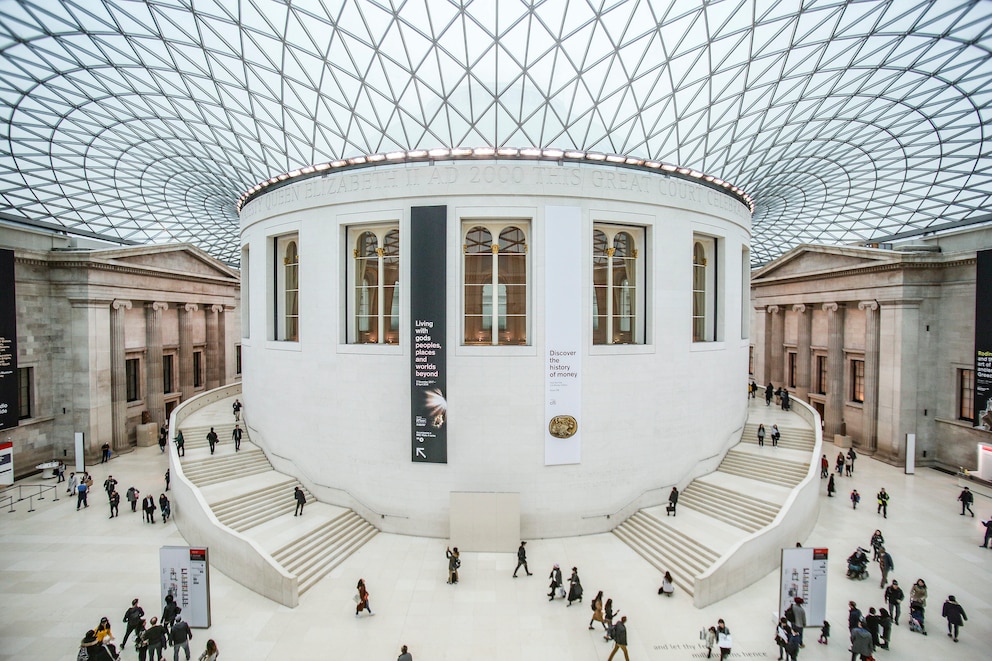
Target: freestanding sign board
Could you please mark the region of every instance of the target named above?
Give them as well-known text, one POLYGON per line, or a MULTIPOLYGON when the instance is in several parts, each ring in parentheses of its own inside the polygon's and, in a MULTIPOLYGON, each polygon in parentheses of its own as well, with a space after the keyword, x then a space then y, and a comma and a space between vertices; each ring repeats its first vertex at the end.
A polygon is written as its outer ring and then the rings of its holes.
POLYGON ((160 567, 161 595, 163 605, 167 595, 172 595, 181 609, 182 618, 192 627, 207 629, 210 625, 210 602, 208 548, 176 547, 160 547, 160 567))
POLYGON ((0 430, 17 427, 19 418, 18 395, 16 312, 16 304, 14 274, 14 253, 10 250, 0 250, 0 430))
POLYGON ((779 615, 783 616, 786 610, 799 596, 803 601, 803 607, 806 613, 806 627, 822 626, 826 612, 828 548, 818 548, 798 547, 782 549, 780 584, 780 604, 779 615))
POLYGON ((412 207, 410 222, 410 257, 411 357, 411 410, 412 418, 411 461, 423 463, 447 463, 446 310, 446 234, 447 212, 445 206, 412 207))
POLYGON ((12 485, 14 481, 13 450, 13 443, 8 441, 0 443, 0 485, 12 485))

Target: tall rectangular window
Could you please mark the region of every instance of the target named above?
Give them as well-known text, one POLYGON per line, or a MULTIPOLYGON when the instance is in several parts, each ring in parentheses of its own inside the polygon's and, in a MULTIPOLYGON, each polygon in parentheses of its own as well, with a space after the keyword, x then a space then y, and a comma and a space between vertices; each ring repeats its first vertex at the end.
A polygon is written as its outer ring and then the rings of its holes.
POLYGON ((399 340, 400 318, 400 248, 398 223, 393 223, 382 226, 366 226, 349 229, 348 234, 353 266, 349 274, 349 318, 348 342, 360 344, 397 344, 399 340))
POLYGON ((816 358, 816 365, 817 369, 816 374, 816 392, 819 394, 826 394, 827 390, 827 357, 824 355, 818 355, 816 358))
POLYGON ((274 238, 274 299, 274 336, 275 340, 298 342, 299 338, 299 306, 300 284, 299 272, 300 256, 298 236, 294 234, 274 238))
POLYGON ((742 253, 741 276, 741 339, 747 339, 750 335, 750 318, 751 314, 750 295, 750 253, 748 247, 742 247, 742 253))
POLYGON ((140 399, 140 361, 136 358, 125 360, 126 394, 126 401, 131 402, 136 401, 140 399))
POLYGON ((644 259, 642 248, 645 244, 645 233, 643 228, 599 224, 594 227, 593 238, 593 295, 592 308, 594 344, 644 344, 644 330, 645 288, 641 283, 645 281, 643 270, 644 259))
POLYGON ((717 313, 718 290, 718 269, 717 250, 718 242, 716 238, 694 234, 692 252, 692 337, 694 342, 710 342, 719 340, 717 313))
POLYGON ((850 361, 851 367, 851 400, 857 402, 864 402, 864 368, 865 364, 863 359, 853 359, 850 361))
POLYGON ((241 301, 240 308, 242 337, 246 339, 250 337, 250 260, 250 253, 248 245, 242 247, 241 253, 240 270, 240 287, 241 301))
POLYGON ((975 377, 975 371, 971 369, 958 369, 958 419, 966 421, 975 422, 974 401, 975 377))
POLYGON ((795 388, 796 384, 797 358, 797 352, 788 352, 788 375, 787 379, 788 387, 795 388))
POLYGON ((463 223, 463 247, 464 255, 463 288, 464 322, 463 342, 467 345, 528 345, 528 318, 529 300, 527 235, 529 224, 522 221, 487 220, 463 223))
POLYGON ((174 392, 174 355, 170 354, 166 354, 162 356, 163 366, 163 392, 167 394, 174 392))
POLYGON ((203 355, 202 351, 193 351, 193 384, 195 388, 203 387, 203 376, 202 372, 203 368, 203 361, 202 359, 203 355))
POLYGON ((18 385, 18 419, 25 419, 33 417, 34 376, 34 367, 22 367, 17 369, 18 385))
POLYGON ((239 375, 242 373, 242 346, 239 344, 235 346, 236 354, 236 374, 239 375))

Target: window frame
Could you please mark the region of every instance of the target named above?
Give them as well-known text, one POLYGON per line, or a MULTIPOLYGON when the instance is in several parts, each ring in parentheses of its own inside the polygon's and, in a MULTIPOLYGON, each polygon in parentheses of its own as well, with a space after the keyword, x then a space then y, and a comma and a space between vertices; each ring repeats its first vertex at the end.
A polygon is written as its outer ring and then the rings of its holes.
POLYGON ((402 234, 399 219, 381 222, 347 225, 345 233, 346 261, 348 265, 346 277, 347 324, 345 339, 346 344, 366 346, 385 345, 395 346, 399 344, 402 330, 403 296, 402 278, 403 258, 402 234), (362 294, 359 289, 359 259, 374 261, 376 268, 375 285, 365 285, 361 291, 369 289, 373 291, 366 300, 371 301, 372 309, 363 314, 362 294), (358 241, 368 233, 375 237, 375 254, 359 255, 358 241), (363 320, 374 323, 376 329, 362 328, 363 320), (387 252, 391 246, 390 237, 395 235, 395 252, 387 252), (366 341, 362 339, 362 333, 368 333, 366 341), (388 282, 391 273, 393 277, 393 283, 388 282), (384 303, 389 298, 389 310, 384 303))
POLYGON ((819 353, 815 355, 816 377, 816 394, 822 395, 826 395, 829 381, 829 364, 827 355, 819 353))
POLYGON ((204 388, 203 367, 204 369, 203 353, 204 353, 202 348, 193 349, 192 356, 192 367, 193 385, 194 389, 204 388))
POLYGON ((646 251, 648 231, 646 226, 602 220, 593 222, 592 232, 591 269, 590 277, 592 292, 590 307, 591 345, 596 346, 647 345, 646 318, 647 302, 646 251), (627 260, 632 262, 634 285, 626 287, 614 281, 614 274, 624 263, 616 264, 614 260, 627 260), (629 235, 632 246, 629 255, 616 257, 617 239, 621 234, 629 235), (603 269, 607 281, 597 285, 597 260, 606 260, 603 269), (597 252, 597 232, 605 237, 605 252, 601 254, 597 252), (626 304, 633 312, 624 315, 622 309, 625 305, 623 293, 631 290, 634 294, 626 296, 626 304), (605 314, 600 314, 599 301, 600 293, 605 294, 605 314), (615 296, 618 291, 622 293, 619 302, 615 296), (623 328, 625 319, 631 328, 623 328), (605 323, 604 328, 598 328, 599 323, 605 323), (629 339, 625 341, 624 336, 629 333, 629 339))
POLYGON ((137 355, 129 358, 125 357, 125 400, 129 405, 142 400, 141 383, 141 359, 137 355))
POLYGON ((858 403, 864 403, 865 389, 865 362, 864 357, 853 357, 849 359, 850 369, 850 401, 858 403))
POLYGON ((691 259, 691 326, 693 343, 721 342, 719 305, 720 289, 720 246, 722 238, 694 232, 692 236, 691 259))
POLYGON ((301 334, 300 321, 300 298, 301 290, 300 265, 302 258, 302 247, 298 231, 272 237, 273 299, 272 339, 281 342, 299 342, 301 334), (295 275, 291 280, 290 274, 295 275), (295 249, 290 253, 291 247, 295 249), (291 256, 294 261, 290 262, 291 256))
POLYGON ((531 346, 533 339, 532 322, 533 290, 532 263, 530 249, 533 227, 532 219, 525 217, 503 217, 481 218, 473 216, 460 218, 461 260, 461 281, 460 285, 461 313, 460 345, 470 347, 531 346), (481 250, 469 252, 469 235, 478 228, 488 232, 490 249, 488 253, 481 250), (484 275, 488 268, 489 282, 469 282, 469 259, 478 259, 484 275), (523 287, 523 314, 511 312, 514 308, 509 287, 523 287), (480 304, 479 313, 469 314, 469 288, 479 288, 480 304), (510 246, 519 245, 521 250, 504 250, 499 247, 504 241, 504 234, 513 229, 518 230, 522 236, 521 240, 505 239, 510 246), (506 267, 501 272, 507 276, 501 280, 500 262, 506 263, 508 259, 522 259, 524 267, 516 269, 506 267), (511 341, 513 331, 525 334, 521 341, 511 341), (478 318, 478 328, 470 328, 470 321, 478 318), (501 305, 500 291, 506 292, 501 305), (474 333, 475 341, 470 341, 469 333, 474 333), (513 278, 522 278, 523 282, 513 282, 513 278), (488 319, 484 313, 489 310, 488 319), (488 284, 488 297, 485 288, 488 284))
POLYGON ((975 422, 974 400, 975 386, 975 370, 970 368, 957 368, 957 414, 956 419, 974 424, 975 422), (964 415, 966 405, 968 415, 964 415))
POLYGON ((177 384, 175 369, 177 363, 175 354, 171 352, 162 354, 163 394, 168 395, 176 392, 175 387, 177 384))
POLYGON ((18 398, 17 402, 18 410, 18 420, 26 420, 34 417, 35 405, 34 399, 36 390, 34 376, 34 366, 20 366, 17 368, 18 388, 18 398))

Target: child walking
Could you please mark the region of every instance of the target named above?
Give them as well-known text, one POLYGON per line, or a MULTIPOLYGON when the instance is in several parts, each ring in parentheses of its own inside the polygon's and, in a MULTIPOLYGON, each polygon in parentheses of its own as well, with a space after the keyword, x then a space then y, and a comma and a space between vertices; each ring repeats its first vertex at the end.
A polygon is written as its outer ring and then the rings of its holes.
POLYGON ((828 644, 828 640, 830 633, 830 625, 828 621, 824 620, 821 630, 820 636, 818 642, 821 644, 828 644))

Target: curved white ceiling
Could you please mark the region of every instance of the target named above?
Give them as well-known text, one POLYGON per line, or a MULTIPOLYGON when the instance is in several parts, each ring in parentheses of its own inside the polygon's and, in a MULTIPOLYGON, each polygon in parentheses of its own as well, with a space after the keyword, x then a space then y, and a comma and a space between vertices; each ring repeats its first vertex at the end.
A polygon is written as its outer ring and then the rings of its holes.
POLYGON ((392 150, 493 146, 573 149, 634 156, 693 168, 739 185, 756 201, 752 260, 760 264, 802 242, 844 243, 988 217, 992 183, 992 3, 983 1, 699 0, 239 0, 1 0, 0 10, 0 213, 137 242, 191 241, 229 263, 239 259, 236 201, 249 187, 272 176, 315 163, 392 150))

